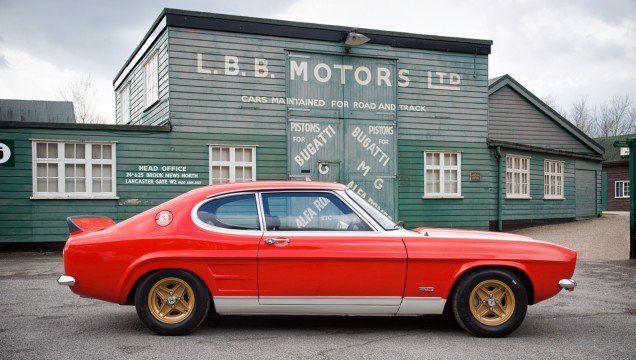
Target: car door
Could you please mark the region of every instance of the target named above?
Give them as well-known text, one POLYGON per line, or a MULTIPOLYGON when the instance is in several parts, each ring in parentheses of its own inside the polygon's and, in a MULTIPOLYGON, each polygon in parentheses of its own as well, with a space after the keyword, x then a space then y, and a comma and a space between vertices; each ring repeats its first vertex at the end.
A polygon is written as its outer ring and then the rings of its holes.
MULTIPOLYGON (((367 306, 400 306, 406 274, 406 251, 401 237, 375 230, 344 201, 336 193, 325 191, 282 192, 262 193, 261 197, 266 227, 264 235, 259 244, 258 263, 258 277, 259 305, 303 305, 318 309, 316 305, 341 307, 346 306, 362 307, 367 306)), ((339 313, 331 309, 326 313, 339 313)))

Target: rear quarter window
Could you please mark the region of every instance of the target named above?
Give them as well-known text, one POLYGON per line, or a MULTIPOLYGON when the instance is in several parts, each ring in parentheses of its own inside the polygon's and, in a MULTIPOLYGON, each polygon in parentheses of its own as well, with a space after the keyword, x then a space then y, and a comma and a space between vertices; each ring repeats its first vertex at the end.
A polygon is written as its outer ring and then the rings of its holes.
POLYGON ((255 196, 254 194, 242 194, 215 199, 211 200, 200 207, 196 214, 197 218, 204 223, 217 227, 229 229, 244 230, 260 230, 260 226, 258 218, 258 213, 255 196))

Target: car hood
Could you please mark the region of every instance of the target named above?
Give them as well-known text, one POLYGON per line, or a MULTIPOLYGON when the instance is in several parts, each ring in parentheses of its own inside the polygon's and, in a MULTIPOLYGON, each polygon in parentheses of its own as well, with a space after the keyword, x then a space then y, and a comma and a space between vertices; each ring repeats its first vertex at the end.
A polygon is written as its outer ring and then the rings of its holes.
POLYGON ((540 242, 542 241, 535 240, 526 236, 508 233, 484 231, 443 228, 420 227, 412 230, 426 237, 457 239, 468 239, 491 240, 504 240, 523 241, 540 242))

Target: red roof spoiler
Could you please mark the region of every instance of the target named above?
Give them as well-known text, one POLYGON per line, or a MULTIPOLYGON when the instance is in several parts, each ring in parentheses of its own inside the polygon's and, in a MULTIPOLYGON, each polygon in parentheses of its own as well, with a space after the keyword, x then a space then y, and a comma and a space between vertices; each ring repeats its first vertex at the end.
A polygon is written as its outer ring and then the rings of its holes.
POLYGON ((99 231, 109 227, 116 224, 113 220, 107 217, 91 216, 71 216, 66 218, 69 230, 71 236, 78 235, 82 233, 99 231))

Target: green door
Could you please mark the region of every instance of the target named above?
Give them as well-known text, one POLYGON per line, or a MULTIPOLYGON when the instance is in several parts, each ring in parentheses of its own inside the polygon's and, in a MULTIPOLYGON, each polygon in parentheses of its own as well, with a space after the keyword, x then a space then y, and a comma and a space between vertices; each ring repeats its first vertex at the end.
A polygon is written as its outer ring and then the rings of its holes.
POLYGON ((346 184, 371 204, 392 218, 397 218, 396 190, 397 158, 397 134, 396 123, 397 91, 396 60, 321 54, 299 53, 288 53, 287 105, 289 164, 289 179, 304 179, 339 182, 346 184))

